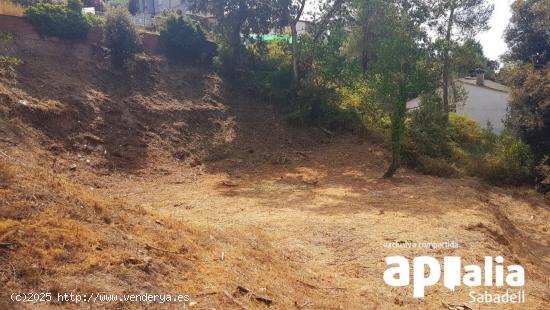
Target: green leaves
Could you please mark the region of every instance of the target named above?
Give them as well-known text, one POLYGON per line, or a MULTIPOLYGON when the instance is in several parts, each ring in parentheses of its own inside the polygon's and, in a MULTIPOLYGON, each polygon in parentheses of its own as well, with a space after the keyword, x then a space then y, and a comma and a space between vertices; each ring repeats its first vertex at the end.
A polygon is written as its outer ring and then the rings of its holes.
POLYGON ((107 15, 105 27, 104 38, 105 43, 110 52, 111 59, 113 66, 122 67, 126 61, 132 58, 136 52, 140 51, 141 40, 136 28, 131 19, 127 10, 123 9, 112 8, 107 15))
POLYGON ((41 35, 46 36, 53 36, 70 40, 80 40, 85 39, 88 32, 91 26, 86 18, 82 15, 80 11, 75 11, 62 4, 53 4, 43 3, 36 6, 28 8, 25 13, 25 16, 33 26, 36 31, 41 35))

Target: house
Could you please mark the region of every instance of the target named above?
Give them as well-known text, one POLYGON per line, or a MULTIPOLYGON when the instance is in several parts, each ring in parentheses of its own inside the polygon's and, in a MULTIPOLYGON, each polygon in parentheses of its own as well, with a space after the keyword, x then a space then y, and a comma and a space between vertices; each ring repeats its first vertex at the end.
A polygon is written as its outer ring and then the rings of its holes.
POLYGON ((150 16, 154 16, 162 14, 162 12, 167 10, 180 11, 183 13, 187 12, 189 8, 189 4, 187 0, 139 0, 139 12, 150 16))
MULTIPOLYGON (((499 134, 503 132, 505 128, 505 121, 507 114, 509 98, 509 88, 501 84, 484 79, 484 73, 480 73, 475 77, 469 77, 458 79, 457 82, 462 84, 466 93, 466 99, 452 108, 456 113, 467 116, 476 121, 480 126, 485 128, 489 123, 494 133, 499 134)), ((419 97, 407 103, 407 109, 412 110, 420 107, 421 101, 419 97)))

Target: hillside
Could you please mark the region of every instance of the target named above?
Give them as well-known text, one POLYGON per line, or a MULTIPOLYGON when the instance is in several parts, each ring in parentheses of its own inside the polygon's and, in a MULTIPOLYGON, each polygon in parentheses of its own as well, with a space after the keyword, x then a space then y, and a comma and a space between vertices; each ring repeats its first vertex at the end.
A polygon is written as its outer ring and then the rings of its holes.
MULTIPOLYGON (((164 60, 142 55, 129 73, 112 71, 100 61, 85 61, 67 51, 46 55, 24 50, 18 52, 24 62, 15 81, 3 79, 0 84, 0 257, 1 308, 81 308, 76 304, 25 304, 9 302, 9 292, 41 292, 189 294, 196 309, 379 309, 408 308, 453 309, 468 302, 469 288, 461 287, 452 293, 440 284, 428 289, 425 300, 411 299, 411 288, 391 288, 382 281, 386 256, 461 256, 465 262, 480 263, 484 257, 503 255, 507 263, 519 263, 526 268, 526 303, 516 309, 547 309, 550 305, 550 204, 546 198, 526 188, 496 188, 472 179, 441 179, 402 169, 393 180, 381 179, 390 158, 382 146, 350 136, 331 137, 319 129, 289 128, 273 107, 233 90, 215 74, 199 69, 169 65, 164 60), (458 241, 459 249, 431 248, 422 250, 385 248, 384 243, 441 242, 458 241)), ((144 304, 115 302, 92 305, 109 308, 147 308, 144 304)), ((473 309, 504 308, 500 306, 468 304, 473 309)), ((175 304, 163 304, 159 308, 177 308, 175 304)))

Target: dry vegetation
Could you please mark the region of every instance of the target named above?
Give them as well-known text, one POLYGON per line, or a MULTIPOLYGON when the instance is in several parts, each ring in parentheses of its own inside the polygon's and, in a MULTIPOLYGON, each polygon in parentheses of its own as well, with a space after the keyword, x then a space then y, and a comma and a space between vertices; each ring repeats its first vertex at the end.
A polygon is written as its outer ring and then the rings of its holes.
POLYGON ((10 1, 6 0, 5 0, 1 2, 0 3, 0 15, 21 16, 23 16, 25 9, 21 6, 10 1))
MULTIPOLYGON (((394 180, 381 179, 388 156, 382 147, 348 137, 333 139, 318 129, 302 130, 285 127, 272 108, 226 90, 220 78, 200 70, 170 66, 157 59, 140 57, 130 76, 109 70, 99 63, 78 61, 63 50, 53 56, 24 54, 16 86, 0 81, 0 127, 2 156, 0 164, 0 253, 0 309, 11 308, 7 293, 17 291, 141 293, 190 293, 197 309, 265 309, 292 309, 392 309, 396 307, 438 309, 444 304, 464 304, 468 299, 468 289, 451 292, 439 285, 429 289, 426 300, 411 299, 411 288, 391 289, 382 282, 385 256, 460 255, 466 262, 479 263, 485 255, 504 255, 507 262, 520 262, 527 270, 527 304, 520 309, 544 309, 549 307, 550 215, 548 200, 527 189, 498 189, 473 180, 447 180, 403 170, 394 180), (384 241, 457 241, 462 245, 459 250, 441 249, 399 251, 383 248, 384 241)), ((148 307, 123 303, 98 305, 115 309, 148 307)), ((54 305, 50 308, 80 308, 73 304, 54 305)))

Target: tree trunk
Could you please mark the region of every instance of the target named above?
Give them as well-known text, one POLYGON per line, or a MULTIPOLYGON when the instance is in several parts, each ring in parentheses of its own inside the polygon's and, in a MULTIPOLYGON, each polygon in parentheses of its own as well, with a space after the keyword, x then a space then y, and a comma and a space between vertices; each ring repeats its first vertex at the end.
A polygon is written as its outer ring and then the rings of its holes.
POLYGON ((302 15, 305 8, 306 2, 308 0, 301 0, 300 5, 295 17, 290 19, 290 24, 292 40, 292 78, 292 82, 295 89, 299 86, 299 70, 298 66, 299 62, 299 55, 298 40, 297 25, 302 15))
POLYGON ((449 99, 449 87, 451 82, 450 79, 450 49, 451 45, 452 31, 454 20, 454 5, 451 9, 447 26, 445 41, 444 55, 443 72, 443 77, 442 75, 443 83, 443 109, 445 116, 445 123, 448 123, 449 119, 450 108, 449 99))
POLYGON ((292 23, 291 22, 290 28, 291 26, 292 44, 292 63, 293 85, 296 89, 299 83, 299 74, 298 63, 299 59, 298 50, 298 38, 296 26, 297 26, 297 21, 292 23))
POLYGON ((401 164, 401 156, 402 142, 405 129, 406 102, 406 97, 404 98, 400 98, 396 105, 395 109, 392 116, 392 130, 391 134, 392 150, 392 162, 390 166, 384 176, 384 178, 389 178, 393 177, 396 171, 400 168, 401 164))

